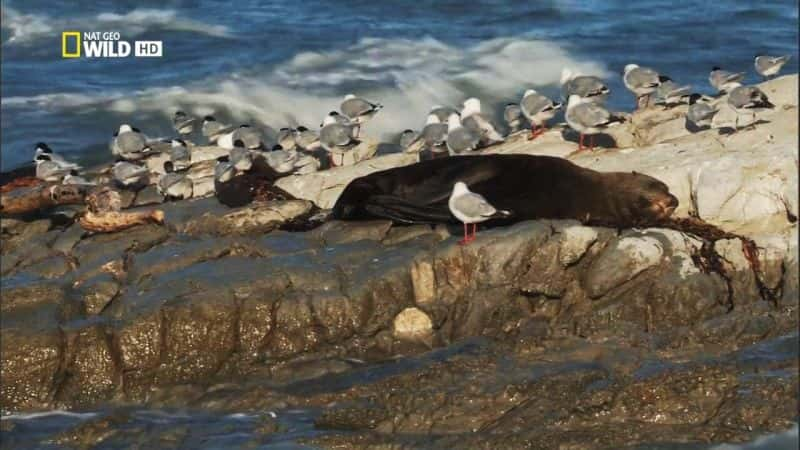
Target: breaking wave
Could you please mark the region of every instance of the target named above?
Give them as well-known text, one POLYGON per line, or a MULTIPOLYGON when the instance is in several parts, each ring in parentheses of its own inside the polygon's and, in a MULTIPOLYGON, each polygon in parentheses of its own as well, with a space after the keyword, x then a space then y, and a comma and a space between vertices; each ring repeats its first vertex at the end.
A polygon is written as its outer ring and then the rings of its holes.
POLYGON ((501 105, 518 99, 525 89, 533 87, 555 94, 562 67, 568 67, 582 73, 606 76, 606 70, 596 62, 576 60, 567 50, 552 42, 521 38, 497 38, 466 47, 449 45, 432 38, 410 39, 365 38, 350 46, 327 52, 302 52, 275 66, 234 73, 222 78, 207 79, 184 86, 148 89, 135 92, 107 92, 96 94, 49 94, 26 97, 2 98, 3 107, 31 107, 80 113, 100 109, 118 114, 170 116, 177 107, 199 115, 214 113, 229 120, 254 122, 275 127, 300 125, 317 126, 328 111, 336 109, 345 94, 352 92, 383 104, 385 109, 363 130, 370 136, 384 138, 406 128, 422 127, 427 111, 434 105, 458 105, 471 95, 480 98, 486 113, 500 113, 501 105))

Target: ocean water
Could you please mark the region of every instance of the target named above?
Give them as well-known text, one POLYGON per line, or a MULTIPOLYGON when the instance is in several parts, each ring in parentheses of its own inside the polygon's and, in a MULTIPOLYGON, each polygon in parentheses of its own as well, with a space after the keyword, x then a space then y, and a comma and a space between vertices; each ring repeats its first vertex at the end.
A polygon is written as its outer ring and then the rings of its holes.
MULTIPOLYGON (((612 89, 610 105, 617 110, 631 110, 634 98, 622 86, 620 73, 627 62, 650 66, 680 82, 692 84, 698 92, 710 92, 706 76, 713 65, 748 73, 748 81, 757 81, 751 61, 760 52, 797 55, 797 1, 750 2, 723 0, 712 2, 680 1, 546 1, 533 2, 418 0, 413 2, 349 0, 333 1, 255 1, 228 2, 207 0, 163 1, 72 1, 2 0, 2 134, 0 163, 5 171, 31 160, 34 142, 44 141, 67 156, 89 164, 110 159, 106 143, 120 122, 130 122, 154 138, 172 135, 169 118, 176 108, 275 129, 288 125, 317 126, 326 112, 337 107, 343 94, 354 92, 383 103, 386 108, 363 131, 374 138, 391 142, 403 128, 421 128, 428 109, 435 104, 456 104, 471 96, 479 96, 488 111, 499 115, 501 107, 531 87, 556 96, 558 79, 563 66, 606 77, 612 89), (61 59, 61 31, 118 31, 124 40, 163 40, 164 58, 61 59)), ((796 72, 799 65, 795 56, 783 72, 796 72)))

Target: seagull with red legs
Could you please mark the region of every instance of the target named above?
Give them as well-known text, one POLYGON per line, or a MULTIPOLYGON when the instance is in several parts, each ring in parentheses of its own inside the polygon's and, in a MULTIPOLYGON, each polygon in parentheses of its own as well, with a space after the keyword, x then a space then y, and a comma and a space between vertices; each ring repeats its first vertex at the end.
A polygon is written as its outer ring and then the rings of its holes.
POLYGON ((523 115, 531 123, 531 132, 529 138, 531 140, 543 134, 547 130, 546 122, 554 117, 557 111, 562 107, 561 103, 553 101, 547 97, 538 93, 532 89, 527 89, 520 102, 520 108, 523 115))
POLYGON ((469 190, 467 186, 464 182, 458 181, 455 184, 448 203, 450 213, 464 224, 464 238, 458 243, 463 245, 475 240, 477 231, 477 224, 495 218, 510 217, 511 212, 503 210, 498 210, 493 206, 482 196, 469 190), (471 224, 471 232, 469 230, 471 224))
POLYGON ((603 133, 606 128, 613 126, 624 121, 624 119, 614 115, 606 109, 598 104, 588 99, 584 99, 576 95, 570 95, 565 115, 565 119, 570 128, 580 133, 579 144, 579 151, 584 150, 584 136, 590 135, 590 150, 594 149, 594 135, 603 133))

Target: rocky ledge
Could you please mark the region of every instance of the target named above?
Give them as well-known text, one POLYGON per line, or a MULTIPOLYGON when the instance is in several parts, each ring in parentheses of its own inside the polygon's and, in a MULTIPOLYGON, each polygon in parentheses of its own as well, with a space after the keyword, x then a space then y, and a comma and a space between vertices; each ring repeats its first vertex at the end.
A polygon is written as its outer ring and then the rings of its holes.
MULTIPOLYGON (((271 202, 230 210, 210 198, 163 204, 166 226, 140 225, 119 233, 89 235, 76 225, 65 226, 53 217, 25 223, 3 218, 2 372, 0 402, 4 410, 174 408, 220 413, 308 410, 316 432, 298 436, 307 443, 327 448, 401 447, 538 448, 617 448, 659 443, 742 441, 761 433, 789 428, 797 416, 798 253, 797 248, 797 76, 788 76, 763 86, 778 108, 753 129, 726 136, 715 129, 692 135, 679 130, 675 111, 645 111, 632 117, 636 133, 620 129, 617 143, 630 139, 635 148, 575 154, 571 136, 556 129, 531 142, 521 134, 488 151, 561 155, 598 170, 637 170, 663 179, 682 202, 677 215, 695 217, 754 240, 759 249, 756 261, 738 238, 708 240, 689 230, 662 228, 615 230, 566 221, 539 220, 482 231, 471 245, 458 246, 455 227, 392 227, 389 222, 329 223, 308 231, 294 231, 292 220, 329 206, 349 179, 379 169, 410 163, 416 155, 388 155, 330 171, 282 179, 281 186, 307 201, 271 202)), ((67 432, 72 437, 101 428, 97 441, 125 440, 134 418, 121 414, 67 432)), ((249 437, 256 445, 273 439, 277 429, 249 437)), ((4 422, 4 434, 22 443, 23 435, 4 422)))

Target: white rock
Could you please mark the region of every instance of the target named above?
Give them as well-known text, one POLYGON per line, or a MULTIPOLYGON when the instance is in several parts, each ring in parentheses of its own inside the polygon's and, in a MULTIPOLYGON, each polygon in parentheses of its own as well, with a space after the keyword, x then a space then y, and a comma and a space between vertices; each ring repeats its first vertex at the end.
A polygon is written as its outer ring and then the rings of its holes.
POLYGON ((559 261, 562 266, 566 267, 578 261, 598 238, 598 232, 593 228, 578 225, 565 227, 561 231, 559 257, 559 261))
POLYGON ((395 338, 408 341, 425 341, 430 338, 433 329, 431 320, 426 313, 415 307, 409 307, 400 312, 394 319, 393 333, 395 338))

